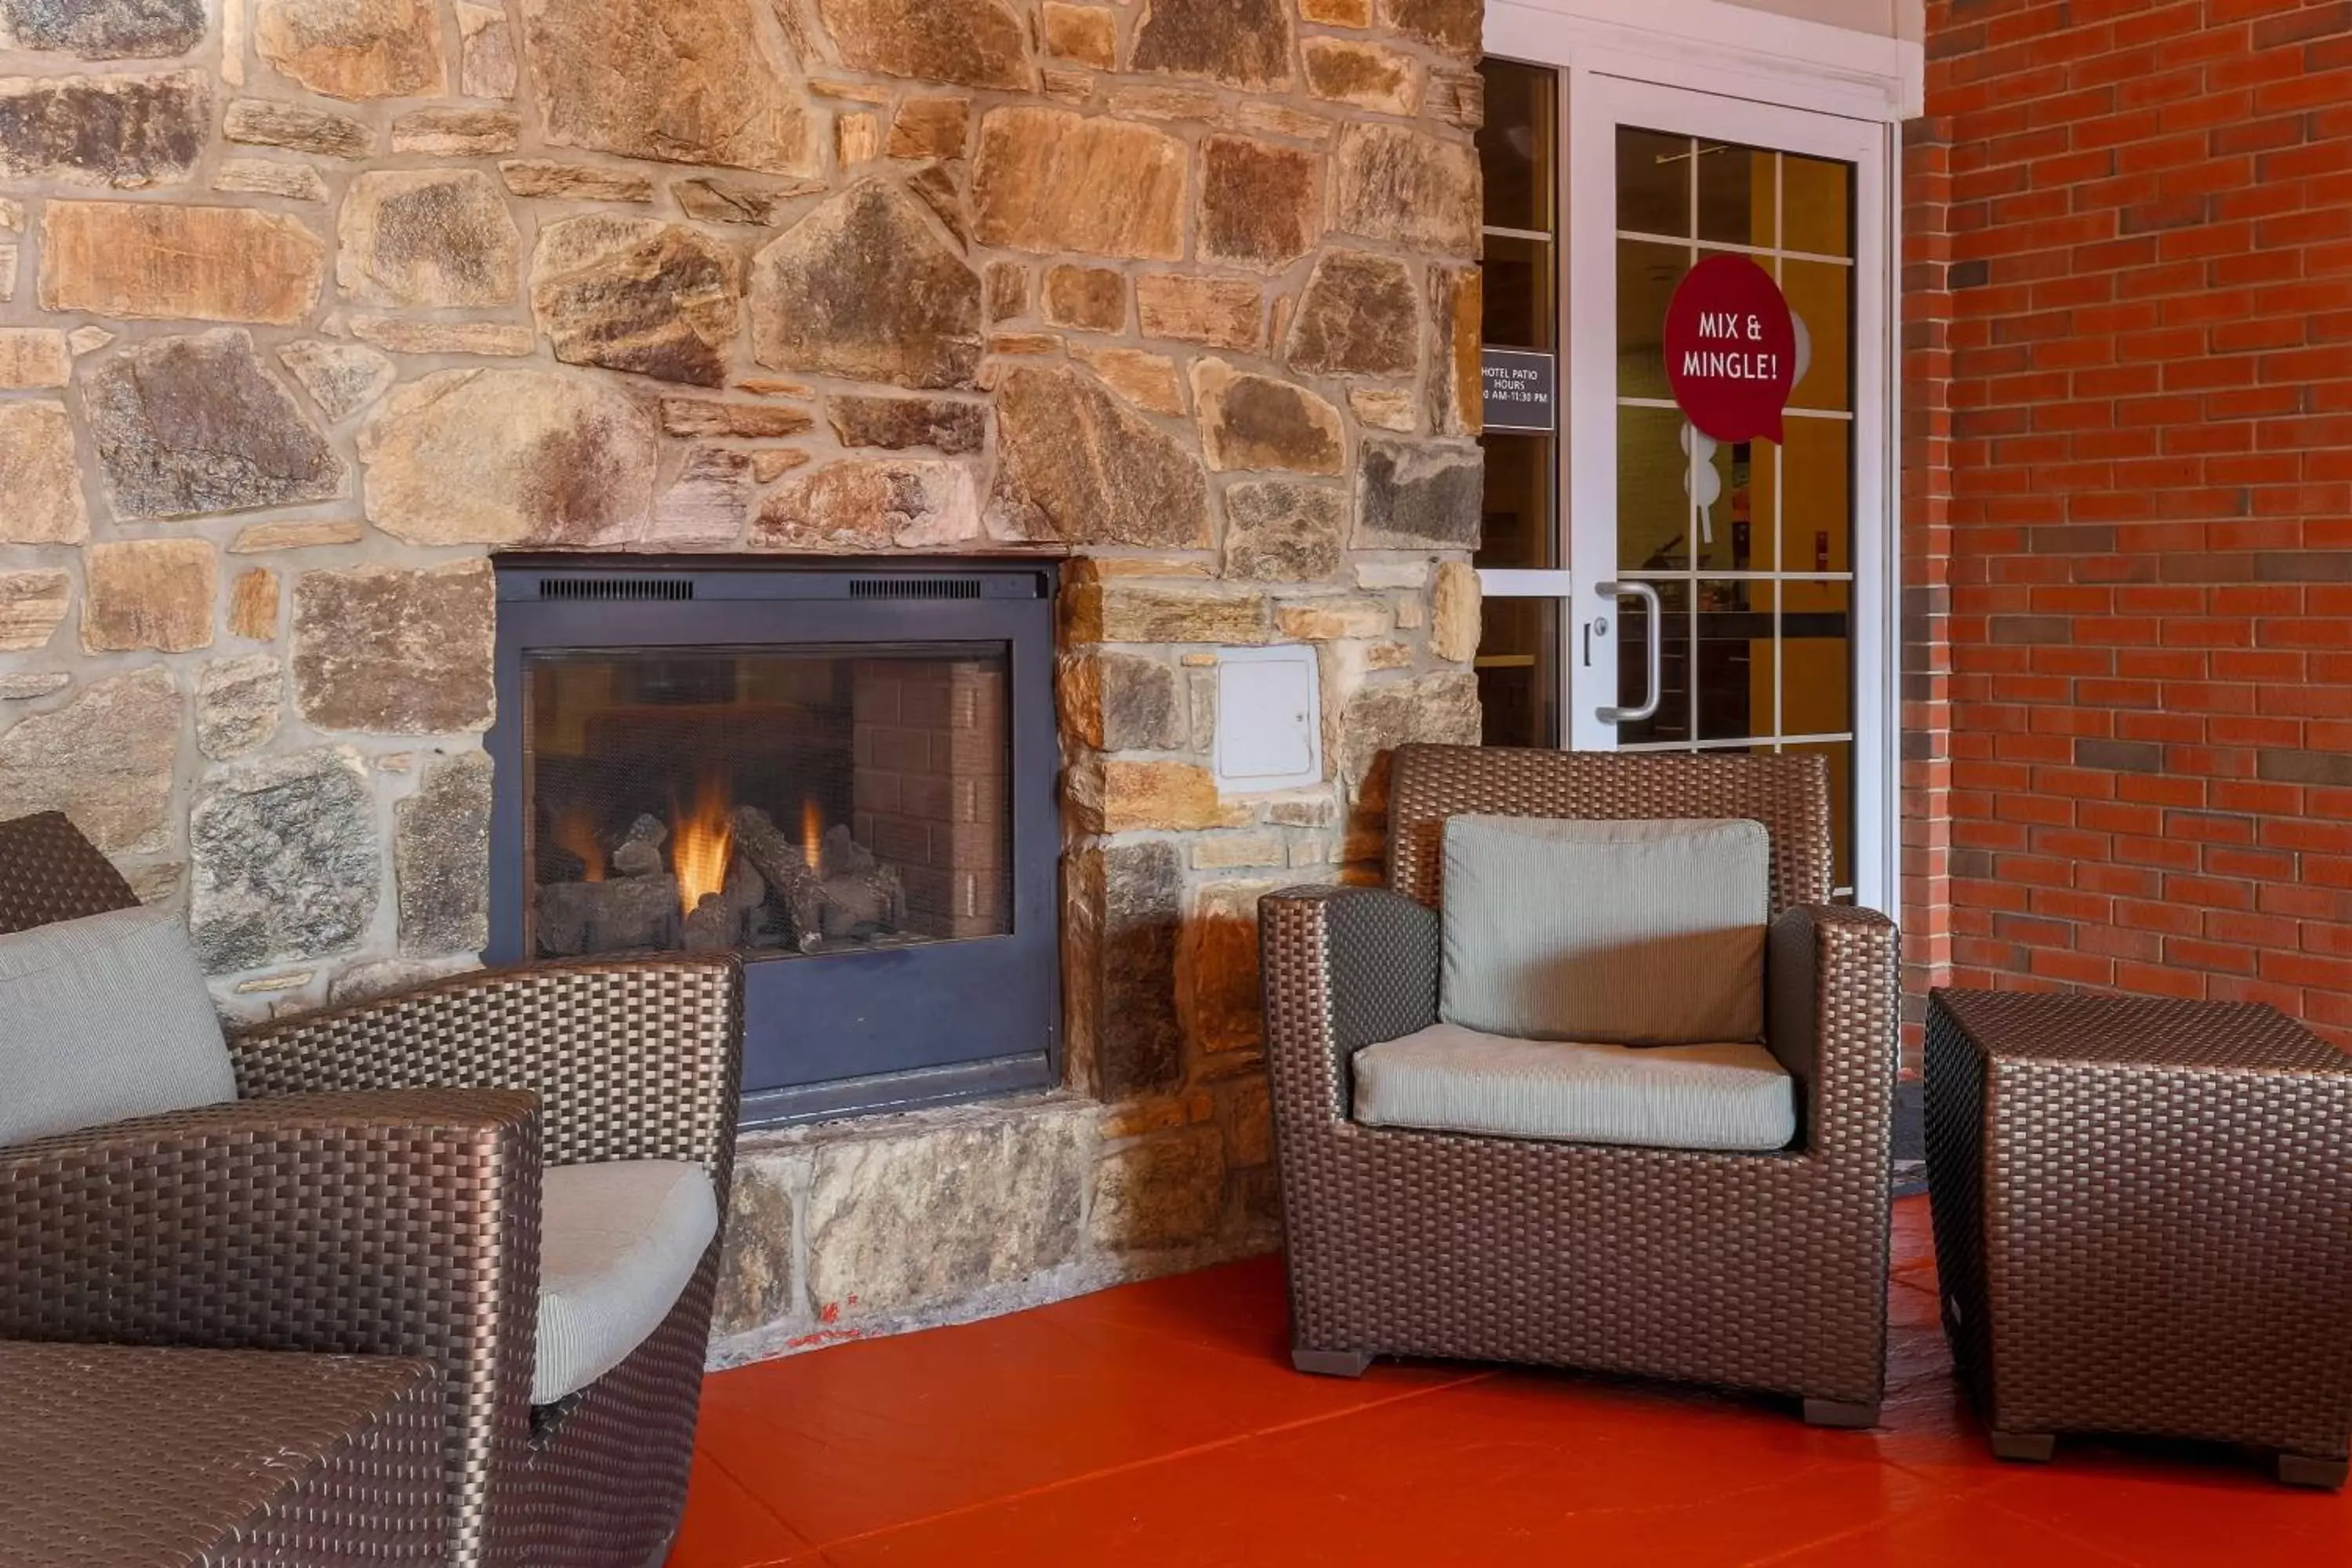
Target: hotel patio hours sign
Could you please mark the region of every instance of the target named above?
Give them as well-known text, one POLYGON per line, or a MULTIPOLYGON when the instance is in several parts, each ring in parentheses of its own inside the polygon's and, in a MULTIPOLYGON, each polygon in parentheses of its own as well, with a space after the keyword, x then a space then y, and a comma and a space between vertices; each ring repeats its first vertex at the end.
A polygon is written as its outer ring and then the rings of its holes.
POLYGON ((1719 254, 1702 258, 1682 279, 1669 302, 1664 327, 1664 351, 1674 401, 1698 431, 1723 443, 1738 443, 1762 437, 1777 442, 1782 439, 1782 417, 1798 369, 1797 332, 1791 312, 1777 283, 1760 265, 1745 256, 1719 254))
POLYGON ((1482 353, 1483 428, 1487 431, 1550 434, 1556 429, 1556 358, 1547 352, 1486 347, 1482 353))

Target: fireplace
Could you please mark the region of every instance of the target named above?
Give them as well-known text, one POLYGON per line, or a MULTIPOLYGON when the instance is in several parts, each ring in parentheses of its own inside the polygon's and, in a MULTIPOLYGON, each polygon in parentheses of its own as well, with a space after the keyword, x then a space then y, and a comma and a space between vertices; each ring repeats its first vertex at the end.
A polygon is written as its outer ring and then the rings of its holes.
POLYGON ((747 965, 744 1121, 767 1124, 1041 1087, 1056 1081, 1059 1016, 1050 570, 1028 566, 631 561, 517 557, 499 560, 490 958, 499 963, 665 951, 735 951, 747 965))

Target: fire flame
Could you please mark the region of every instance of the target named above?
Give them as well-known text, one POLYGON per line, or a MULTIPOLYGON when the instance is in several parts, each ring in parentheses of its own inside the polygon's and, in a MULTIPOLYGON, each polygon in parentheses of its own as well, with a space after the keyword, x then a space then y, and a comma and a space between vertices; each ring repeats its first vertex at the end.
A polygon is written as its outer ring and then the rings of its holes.
POLYGON ((802 848, 805 864, 814 872, 820 868, 824 827, 822 814, 814 800, 803 798, 801 815, 802 848))
POLYGON ((575 807, 562 813, 552 821, 548 837, 553 846, 574 856, 583 865, 582 881, 601 882, 605 877, 604 851, 598 840, 593 821, 585 807, 575 807))
POLYGON ((709 773, 698 780, 692 812, 682 812, 672 798, 672 861, 684 912, 691 913, 705 894, 721 891, 732 857, 731 803, 723 778, 709 773))

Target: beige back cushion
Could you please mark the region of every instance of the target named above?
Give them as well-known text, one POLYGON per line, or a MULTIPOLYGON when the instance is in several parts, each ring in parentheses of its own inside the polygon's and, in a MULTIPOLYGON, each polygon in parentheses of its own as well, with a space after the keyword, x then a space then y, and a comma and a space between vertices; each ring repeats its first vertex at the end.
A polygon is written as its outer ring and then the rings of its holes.
POLYGON ((234 1075, 218 1019, 183 921, 170 910, 139 906, 0 936, 0 1146, 121 1120, 224 1101, 235 1097, 234 1075))
POLYGON ((1520 1038, 1654 1045, 1755 1041, 1762 1038, 1764 942, 1769 916, 1769 838, 1761 824, 1745 820, 1593 821, 1464 815, 1445 823, 1441 1019, 1467 1028, 1520 1038))

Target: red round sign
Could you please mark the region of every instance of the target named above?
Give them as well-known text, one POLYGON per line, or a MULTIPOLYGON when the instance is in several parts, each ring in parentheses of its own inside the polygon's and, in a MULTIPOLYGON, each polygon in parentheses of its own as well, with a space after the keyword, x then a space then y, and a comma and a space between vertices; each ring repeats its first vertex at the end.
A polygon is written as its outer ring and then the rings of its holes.
POLYGON ((1664 327, 1664 346, 1669 382, 1676 404, 1699 431, 1727 444, 1761 437, 1782 440, 1782 416, 1796 373, 1796 333, 1788 303, 1769 272, 1744 255, 1717 255, 1701 259, 1684 278, 1669 302, 1664 327))

